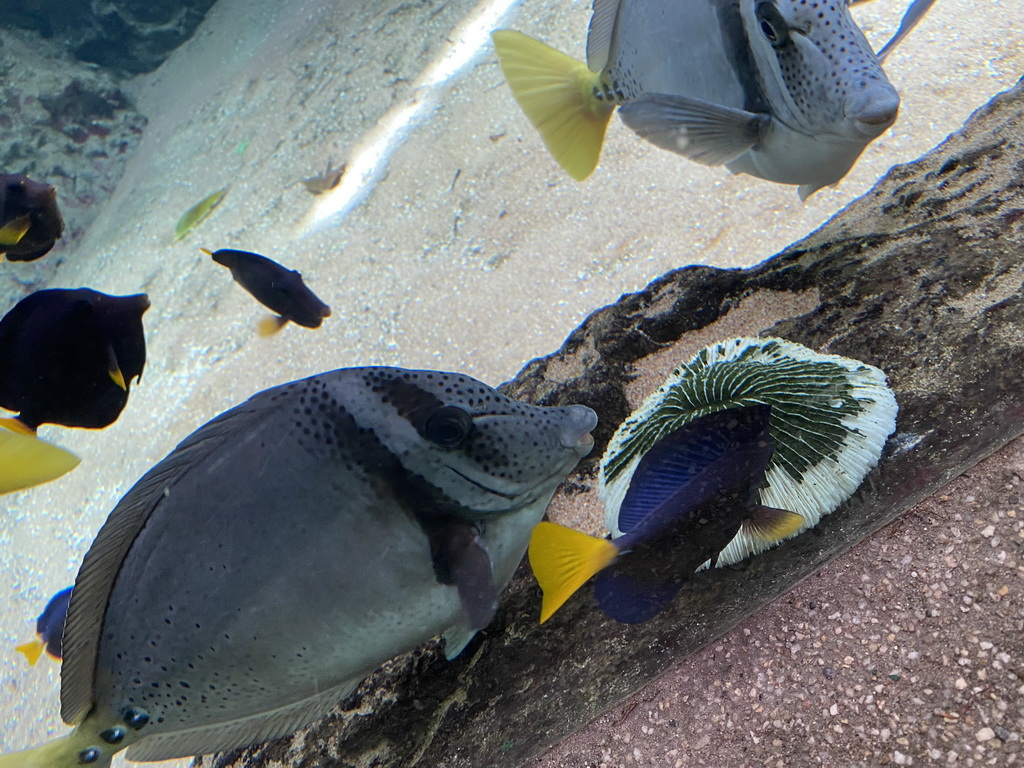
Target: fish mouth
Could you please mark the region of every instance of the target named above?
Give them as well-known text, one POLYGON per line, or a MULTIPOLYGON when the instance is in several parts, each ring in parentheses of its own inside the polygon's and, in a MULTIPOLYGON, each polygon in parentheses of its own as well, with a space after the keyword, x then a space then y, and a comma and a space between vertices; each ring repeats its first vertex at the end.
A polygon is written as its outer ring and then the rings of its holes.
POLYGON ((581 457, 587 455, 594 445, 594 437, 590 434, 597 425, 598 418, 595 412, 588 407, 581 405, 573 405, 566 408, 565 421, 561 427, 560 434, 560 443, 562 447, 576 451, 581 457))
POLYGON ((882 134, 895 123, 897 114, 894 112, 888 115, 883 115, 868 117, 855 118, 852 120, 855 130, 860 134, 866 137, 874 138, 882 134))

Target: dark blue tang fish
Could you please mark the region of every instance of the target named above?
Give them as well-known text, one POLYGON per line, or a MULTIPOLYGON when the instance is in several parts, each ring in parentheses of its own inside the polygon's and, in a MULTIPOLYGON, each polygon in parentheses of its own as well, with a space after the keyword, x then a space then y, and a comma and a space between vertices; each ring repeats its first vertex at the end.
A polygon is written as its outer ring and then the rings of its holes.
POLYGON ((541 523, 534 531, 529 550, 531 565, 543 591, 541 622, 550 617, 579 587, 596 574, 595 597, 602 610, 612 618, 627 623, 645 622, 665 608, 695 569, 721 551, 742 527, 751 536, 775 539, 790 535, 804 524, 800 515, 760 505, 755 498, 775 449, 769 434, 770 405, 756 405, 718 411, 694 420, 663 437, 644 454, 633 475, 619 511, 619 528, 624 534, 613 540, 598 538, 551 523, 541 523))
POLYGON ((32 666, 36 664, 44 651, 49 656, 59 662, 62 658, 62 638, 72 587, 67 587, 54 595, 49 601, 37 620, 36 625, 37 638, 18 646, 14 649, 23 654, 32 666))

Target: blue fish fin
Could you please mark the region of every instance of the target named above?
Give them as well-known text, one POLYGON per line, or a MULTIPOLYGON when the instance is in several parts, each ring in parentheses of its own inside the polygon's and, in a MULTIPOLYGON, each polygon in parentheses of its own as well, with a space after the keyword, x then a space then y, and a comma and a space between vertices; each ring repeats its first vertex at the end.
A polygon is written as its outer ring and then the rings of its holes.
POLYGON ((661 438, 643 455, 630 480, 630 484, 618 511, 617 528, 624 533, 630 532, 654 514, 676 519, 724 488, 731 487, 746 477, 763 474, 772 455, 769 433, 770 406, 757 404, 740 408, 727 408, 697 418, 661 438))
POLYGON ((757 144, 763 131, 770 121, 769 117, 696 99, 670 94, 646 93, 620 107, 620 116, 625 124, 640 136, 661 148, 684 156, 699 163, 713 166, 722 165, 737 158, 757 144))
POLYGON ((479 631, 462 626, 450 628, 443 633, 444 645, 444 652, 446 658, 449 662, 459 656, 464 649, 479 631))
POLYGON ((614 565, 599 573, 595 579, 594 596, 599 608, 609 617, 621 623, 634 624, 646 622, 667 608, 680 589, 681 582, 669 583, 653 583, 634 577, 614 565))

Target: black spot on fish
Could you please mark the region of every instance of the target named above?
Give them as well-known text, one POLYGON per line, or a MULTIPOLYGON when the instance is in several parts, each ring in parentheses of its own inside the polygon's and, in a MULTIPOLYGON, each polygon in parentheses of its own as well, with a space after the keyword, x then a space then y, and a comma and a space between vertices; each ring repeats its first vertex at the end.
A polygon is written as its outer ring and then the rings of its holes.
POLYGON ((40 290, 19 302, 0 322, 0 406, 19 413, 19 420, 33 429, 44 423, 53 423, 71 427, 102 428, 116 420, 127 402, 131 381, 142 374, 146 357, 142 315, 150 305, 147 295, 111 296, 86 288, 40 290))
POLYGON ((307 328, 319 328, 323 320, 331 315, 331 309, 305 285, 299 272, 290 270, 270 259, 255 253, 229 249, 220 249, 210 254, 214 261, 228 268, 236 282, 267 308, 278 314, 283 322, 290 321, 307 328))

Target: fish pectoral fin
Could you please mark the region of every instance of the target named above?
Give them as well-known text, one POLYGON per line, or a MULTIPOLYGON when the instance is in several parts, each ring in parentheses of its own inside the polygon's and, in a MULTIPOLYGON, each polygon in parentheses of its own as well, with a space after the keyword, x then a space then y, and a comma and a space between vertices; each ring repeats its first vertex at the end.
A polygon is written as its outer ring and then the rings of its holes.
POLYGON ((447 630, 443 633, 445 658, 449 661, 454 659, 461 654, 461 653, 477 633, 477 630, 464 627, 454 627, 447 630))
POLYGON ((127 392, 127 384, 118 363, 117 357, 112 345, 108 345, 107 352, 107 369, 108 375, 112 382, 116 384, 120 389, 127 392))
POLYGON ((30 666, 35 666, 42 655, 45 645, 42 640, 37 638, 37 639, 21 644, 15 647, 16 651, 24 655, 30 666))
POLYGON ((475 525, 461 520, 438 523, 428 529, 432 560, 436 577, 440 583, 454 585, 457 589, 468 627, 473 632, 486 627, 493 618, 498 602, 498 591, 493 578, 493 568, 490 554, 475 525))
POLYGON ((935 0, 915 0, 910 5, 902 18, 900 26, 894 35, 876 54, 880 63, 884 62, 887 57, 915 27, 930 9, 935 0))
POLYGON ((759 142, 763 131, 771 121, 769 117, 696 99, 667 94, 647 93, 620 107, 620 117, 626 125, 640 136, 661 148, 684 156, 702 164, 715 166, 724 164, 742 155, 759 142))
POLYGON ((64 449, 30 435, 21 434, 3 429, 0 433, 0 494, 12 492, 54 480, 72 469, 80 463, 80 458, 64 449))
POLYGON ((589 579, 612 562, 619 552, 614 543, 606 539, 598 538, 551 522, 541 522, 533 529, 528 552, 530 565, 543 593, 540 623, 544 623, 589 579))
POLYGON ((277 333, 289 321, 285 318, 280 316, 273 315, 262 319, 258 324, 257 329, 258 334, 262 337, 268 337, 277 333))
POLYGON ((607 125, 615 105, 597 98, 594 92, 600 88, 600 76, 582 63, 539 41, 513 30, 496 30, 492 37, 502 70, 517 102, 541 135, 551 155, 576 181, 581 181, 591 174, 598 163, 607 125))
POLYGON ((801 515, 785 510, 761 505, 757 505, 751 515, 741 524, 741 531, 760 543, 764 547, 771 546, 796 535, 804 528, 806 522, 801 515))
POLYGON ((166 760, 222 752, 262 743, 291 734, 321 717, 343 698, 355 689, 362 678, 355 678, 296 702, 248 717, 199 727, 187 730, 174 731, 145 736, 128 748, 125 754, 128 760, 141 762, 166 760))
POLYGON ((0 247, 8 247, 17 245, 30 228, 31 224, 31 218, 29 214, 25 214, 9 221, 0 228, 0 247))

